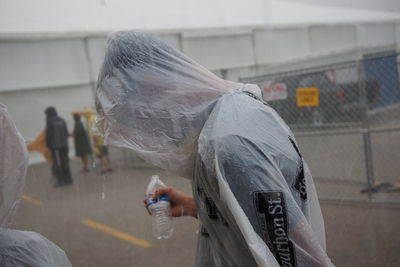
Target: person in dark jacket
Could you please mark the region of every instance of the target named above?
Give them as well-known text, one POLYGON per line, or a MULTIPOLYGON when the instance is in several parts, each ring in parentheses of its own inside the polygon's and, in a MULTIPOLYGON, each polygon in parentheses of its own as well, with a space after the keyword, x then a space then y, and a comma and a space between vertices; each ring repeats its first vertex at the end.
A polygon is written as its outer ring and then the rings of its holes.
POLYGON ((45 110, 46 118, 46 145, 50 150, 52 155, 53 161, 53 174, 57 177, 57 182, 56 186, 61 186, 72 183, 72 180, 70 172, 68 153, 68 132, 66 124, 64 120, 57 115, 57 110, 53 107, 49 107, 45 110))
POLYGON ((74 113, 73 116, 75 123, 73 133, 74 141, 76 156, 80 158, 82 162, 83 166, 82 170, 81 171, 82 173, 87 172, 89 171, 88 166, 88 158, 92 153, 92 151, 88 135, 86 130, 81 120, 81 115, 78 113, 74 113))

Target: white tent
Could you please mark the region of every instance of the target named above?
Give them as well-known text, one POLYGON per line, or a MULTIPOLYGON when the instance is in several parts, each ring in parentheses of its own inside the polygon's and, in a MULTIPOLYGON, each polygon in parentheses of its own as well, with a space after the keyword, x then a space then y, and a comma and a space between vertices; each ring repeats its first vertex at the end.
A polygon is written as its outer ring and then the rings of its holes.
POLYGON ((140 29, 147 30, 188 29, 266 25, 274 26, 303 23, 339 23, 389 21, 400 19, 400 14, 391 12, 364 10, 359 10, 341 7, 324 6, 311 4, 306 1, 250 0, 246 1, 230 0, 176 0, 164 1, 156 0, 140 1, 118 0, 88 0, 84 1, 74 0, 67 1, 41 0, 34 1, 24 0, 0 0, 0 34, 32 33, 98 32, 107 32, 117 30, 140 29))

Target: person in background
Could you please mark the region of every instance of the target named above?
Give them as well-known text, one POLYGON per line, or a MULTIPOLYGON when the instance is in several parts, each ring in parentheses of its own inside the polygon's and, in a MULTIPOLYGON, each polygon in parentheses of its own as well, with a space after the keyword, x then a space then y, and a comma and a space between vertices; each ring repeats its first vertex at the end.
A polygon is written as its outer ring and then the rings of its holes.
POLYGON ((25 177, 28 164, 28 154, 25 146, 25 142, 18 130, 12 121, 6 107, 0 103, 0 266, 13 267, 70 267, 72 266, 64 251, 55 244, 41 235, 35 232, 14 230, 6 227, 15 212, 25 184, 25 177))
POLYGON ((52 157, 52 166, 53 174, 57 177, 57 182, 54 186, 61 186, 73 183, 72 182, 70 171, 68 152, 68 132, 67 127, 65 122, 62 118, 57 115, 57 110, 53 107, 49 107, 45 110, 46 118, 46 146, 50 149, 52 157))
POLYGON ((99 160, 100 162, 100 167, 101 171, 100 171, 102 174, 113 171, 108 149, 106 145, 104 143, 104 139, 99 136, 95 135, 93 135, 94 149, 96 156, 99 160))
POLYGON ((113 170, 111 161, 107 146, 104 143, 104 139, 102 138, 97 134, 93 132, 92 128, 94 123, 96 119, 96 115, 95 115, 90 107, 86 107, 83 112, 83 115, 86 121, 88 131, 93 141, 93 149, 96 155, 100 162, 101 173, 105 173, 110 172, 113 170))
POLYGON ((81 173, 85 173, 89 171, 88 164, 88 159, 92 153, 92 151, 90 141, 86 130, 81 120, 81 116, 79 112, 75 112, 73 113, 74 123, 75 121, 74 129, 72 135, 74 138, 75 152, 77 157, 81 159, 83 166, 81 173))
POLYGON ((96 105, 98 116, 96 126, 108 145, 128 148, 147 161, 172 173, 192 180, 192 198, 172 188, 163 189, 156 192, 156 197, 165 194, 171 198, 172 216, 189 215, 200 218, 196 266, 201 267, 303 266, 312 267, 333 266, 326 252, 324 223, 314 183, 309 169, 288 126, 270 106, 261 99, 261 91, 257 85, 237 83, 221 79, 186 56, 175 50, 159 38, 137 31, 115 33, 109 41, 103 65, 99 76, 96 94, 96 105))

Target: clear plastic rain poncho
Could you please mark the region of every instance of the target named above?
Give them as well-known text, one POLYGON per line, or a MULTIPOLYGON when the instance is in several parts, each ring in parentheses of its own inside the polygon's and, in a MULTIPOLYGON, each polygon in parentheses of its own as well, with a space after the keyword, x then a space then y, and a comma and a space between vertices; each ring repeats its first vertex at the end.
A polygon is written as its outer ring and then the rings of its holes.
POLYGON ((25 177, 28 164, 28 153, 23 138, 12 121, 6 107, 0 103, 0 266, 13 267, 27 266, 38 267, 69 267, 71 264, 63 251, 53 243, 37 233, 26 231, 21 231, 4 228, 10 221, 16 209, 25 184, 25 177))
POLYGON ((260 100, 256 85, 246 85, 222 80, 184 55, 176 51, 162 41, 148 34, 133 31, 115 34, 109 41, 104 63, 98 82, 96 97, 96 106, 99 115, 97 125, 107 144, 131 149, 139 156, 157 166, 192 180, 194 198, 198 211, 201 225, 196 262, 197 266, 333 266, 325 251, 325 239, 324 224, 313 181, 308 168, 302 157, 292 133, 275 111, 260 100))
POLYGON ((25 183, 25 177, 28 164, 28 154, 23 137, 21 135, 12 121, 5 105, 0 103, 0 226, 5 226, 12 216, 15 211, 25 183))

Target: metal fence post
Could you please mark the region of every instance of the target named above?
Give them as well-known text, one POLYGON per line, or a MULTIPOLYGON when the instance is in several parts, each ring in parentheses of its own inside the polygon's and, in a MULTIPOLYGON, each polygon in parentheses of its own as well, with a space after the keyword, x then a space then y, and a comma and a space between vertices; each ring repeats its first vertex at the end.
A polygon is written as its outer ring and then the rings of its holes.
POLYGON ((83 39, 84 47, 84 51, 87 64, 87 69, 89 77, 89 81, 91 88, 91 92, 92 90, 93 97, 95 97, 96 89, 96 82, 92 79, 96 78, 93 76, 95 75, 94 73, 91 56, 90 55, 89 41, 89 37, 84 37, 83 39))
POLYGON ((366 78, 363 66, 363 61, 361 60, 357 64, 358 76, 359 94, 361 107, 362 127, 361 131, 363 136, 364 152, 365 165, 366 169, 367 180, 368 192, 368 197, 371 201, 372 197, 372 187, 374 183, 373 159, 372 154, 371 139, 369 127, 368 112, 368 104, 366 88, 366 78))
POLYGON ((364 149, 365 161, 367 178, 368 192, 368 196, 370 200, 372 197, 372 187, 374 183, 373 164, 372 155, 371 142, 370 137, 370 133, 368 128, 362 130, 363 138, 364 149))

